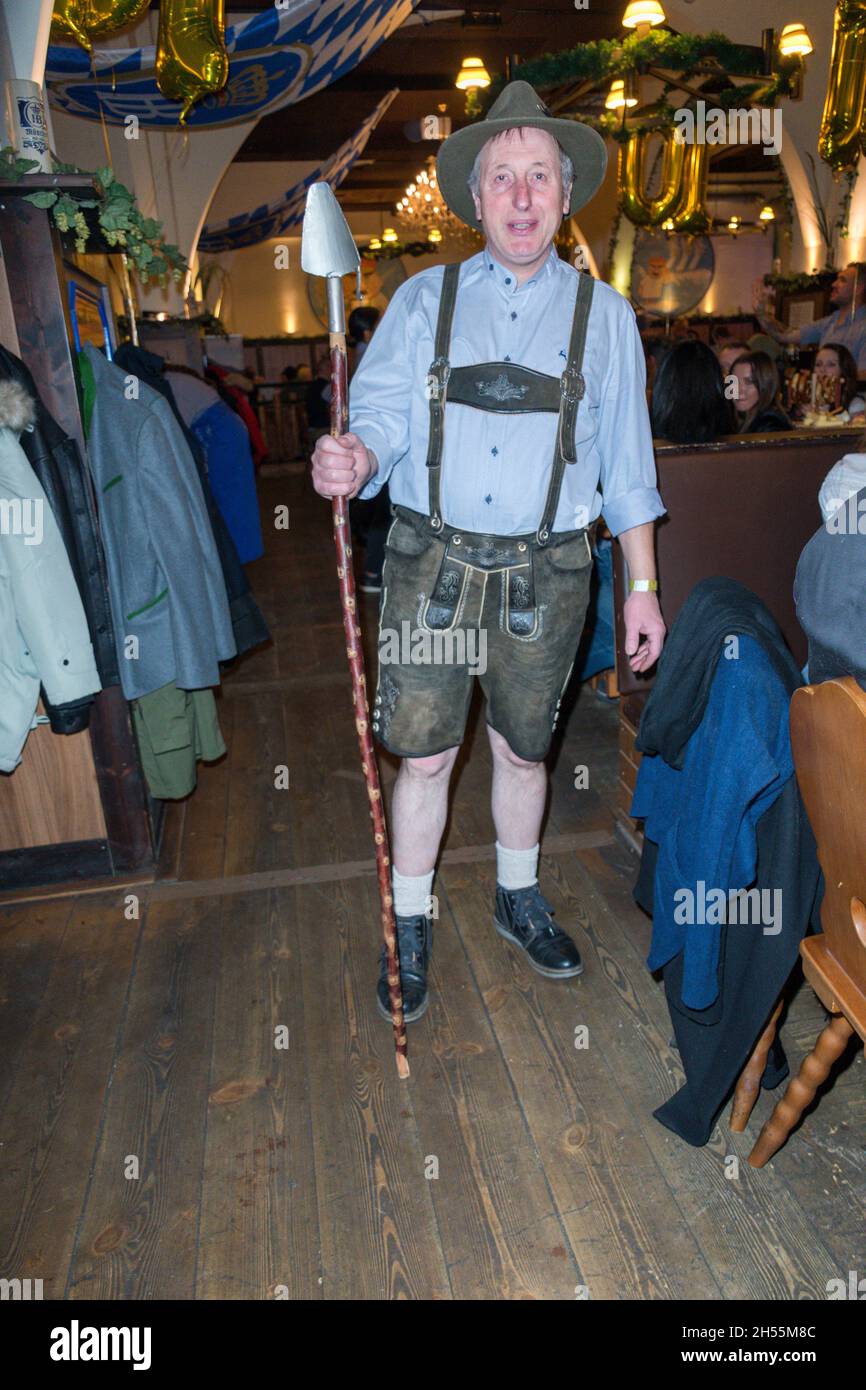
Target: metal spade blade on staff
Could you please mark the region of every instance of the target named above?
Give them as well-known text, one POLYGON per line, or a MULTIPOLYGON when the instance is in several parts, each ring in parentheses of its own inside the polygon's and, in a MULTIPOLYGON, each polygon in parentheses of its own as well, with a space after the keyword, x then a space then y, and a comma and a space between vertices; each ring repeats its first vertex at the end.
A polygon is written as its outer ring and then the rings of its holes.
MULTIPOLYGON (((390 1001, 398 1075, 405 1080, 409 1071, 391 882, 389 846, 377 763, 373 746, 352 560, 347 499, 340 495, 332 498, 333 529, 337 555, 337 566, 356 727, 373 828, 390 1001)), ((305 273, 326 278, 330 351, 330 434, 337 438, 348 431, 348 384, 342 276, 358 271, 359 254, 349 228, 329 183, 316 181, 308 191, 302 233, 301 264, 305 273)))

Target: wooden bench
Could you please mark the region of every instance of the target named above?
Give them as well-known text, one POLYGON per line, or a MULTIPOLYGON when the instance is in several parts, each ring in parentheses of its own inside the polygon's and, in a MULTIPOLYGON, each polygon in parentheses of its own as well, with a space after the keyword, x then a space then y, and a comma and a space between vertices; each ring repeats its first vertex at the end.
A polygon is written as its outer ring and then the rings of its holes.
MULTIPOLYGON (((821 523, 818 493, 826 473, 846 453, 857 451, 863 432, 844 429, 728 437, 712 444, 688 446, 656 444, 659 489, 668 514, 656 524, 656 546, 661 607, 669 630, 694 584, 707 577, 721 575, 736 579, 758 595, 774 616, 799 666, 805 664, 808 646, 796 618, 792 592, 796 566, 802 548, 821 523)), ((641 710, 654 678, 634 676, 624 652, 622 607, 627 587, 622 549, 614 545, 614 573, 617 679, 620 697, 619 796, 616 811, 617 829, 633 848, 641 849, 642 830, 628 813, 641 756, 634 747, 641 710)))

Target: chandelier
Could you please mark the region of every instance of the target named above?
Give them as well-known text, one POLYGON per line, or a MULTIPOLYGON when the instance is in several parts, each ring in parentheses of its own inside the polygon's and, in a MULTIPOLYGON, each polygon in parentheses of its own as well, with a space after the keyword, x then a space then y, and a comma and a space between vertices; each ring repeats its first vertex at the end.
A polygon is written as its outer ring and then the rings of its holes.
POLYGON ((404 194, 395 206, 395 215, 406 228, 435 245, 446 238, 453 241, 477 243, 480 234, 465 224, 450 211, 439 191, 435 165, 435 156, 431 155, 426 159, 426 165, 407 186, 404 194))

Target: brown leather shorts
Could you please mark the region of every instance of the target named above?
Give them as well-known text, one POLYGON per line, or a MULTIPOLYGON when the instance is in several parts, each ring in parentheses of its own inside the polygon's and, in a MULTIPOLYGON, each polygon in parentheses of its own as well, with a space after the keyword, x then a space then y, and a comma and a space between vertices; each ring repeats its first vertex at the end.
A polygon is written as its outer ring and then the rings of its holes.
POLYGON ((580 640, 589 597, 592 560, 588 530, 553 534, 547 547, 539 547, 533 535, 501 537, 466 532, 447 526, 436 535, 426 517, 398 506, 387 540, 379 625, 379 671, 372 721, 373 733, 388 750, 400 757, 426 757, 461 744, 476 676, 486 697, 486 722, 504 737, 515 754, 528 761, 542 761, 547 752, 580 640))

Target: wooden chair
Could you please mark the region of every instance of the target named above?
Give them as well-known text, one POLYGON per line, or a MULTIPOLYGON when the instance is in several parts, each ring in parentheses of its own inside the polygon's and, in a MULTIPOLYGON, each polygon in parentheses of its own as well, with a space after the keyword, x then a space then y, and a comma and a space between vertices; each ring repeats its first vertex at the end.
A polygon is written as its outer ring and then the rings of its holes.
POLYGON ((601 690, 608 699, 618 699, 620 694, 615 668, 610 668, 599 672, 590 678, 588 683, 593 690, 601 690))
MULTIPOLYGON (((866 836, 863 829, 863 808, 866 803, 866 695, 852 678, 844 678, 796 690, 791 703, 791 739, 797 778, 816 841, 826 886, 821 909, 822 934, 805 938, 800 947, 804 975, 832 1017, 764 1126, 748 1158, 752 1167, 763 1167, 781 1147, 856 1032, 866 1045, 866 836)), ((751 1108, 781 1008, 779 1004, 738 1084, 730 1127, 742 1131, 751 1108)))

